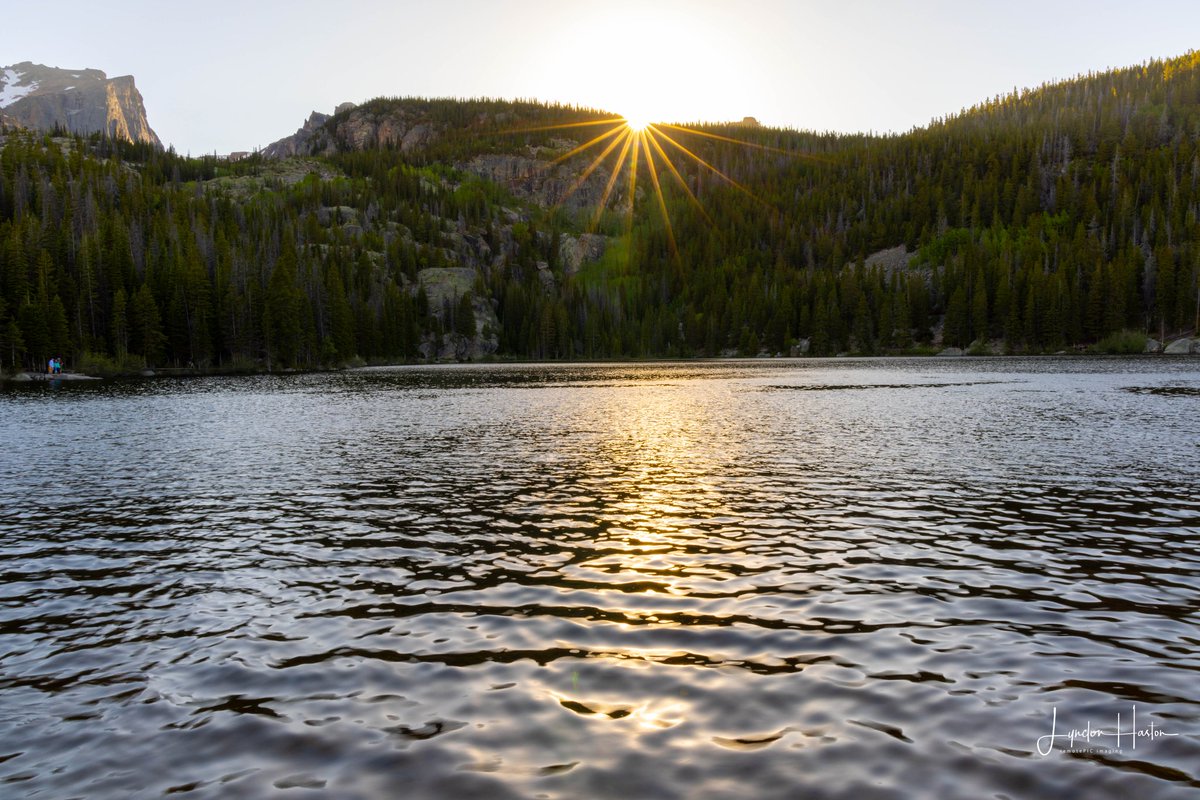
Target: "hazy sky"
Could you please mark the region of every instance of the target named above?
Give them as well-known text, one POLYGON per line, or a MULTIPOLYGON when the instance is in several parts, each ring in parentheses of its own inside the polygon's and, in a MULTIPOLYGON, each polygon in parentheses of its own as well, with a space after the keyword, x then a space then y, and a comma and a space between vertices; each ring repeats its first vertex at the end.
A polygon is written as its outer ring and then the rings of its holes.
POLYGON ((144 97, 151 126, 179 151, 195 154, 254 149, 293 132, 313 109, 329 112, 337 103, 387 95, 529 98, 570 102, 663 121, 724 120, 754 115, 767 124, 817 130, 902 131, 1004 92, 1086 72, 1178 55, 1200 45, 1200 2, 1046 0, 885 2, 881 0, 591 0, 390 0, 208 0, 204 2, 109 0, 2 1, 0 17, 0 66, 27 60, 67 68, 101 68, 111 76, 133 74, 144 97))

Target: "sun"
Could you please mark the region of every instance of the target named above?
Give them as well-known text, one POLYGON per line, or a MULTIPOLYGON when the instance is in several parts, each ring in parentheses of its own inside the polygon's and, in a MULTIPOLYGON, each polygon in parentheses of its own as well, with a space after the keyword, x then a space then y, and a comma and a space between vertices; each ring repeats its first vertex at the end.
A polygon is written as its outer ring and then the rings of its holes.
POLYGON ((643 115, 639 114, 628 114, 624 116, 624 123, 627 128, 635 133, 640 133, 646 130, 652 123, 650 119, 643 115))

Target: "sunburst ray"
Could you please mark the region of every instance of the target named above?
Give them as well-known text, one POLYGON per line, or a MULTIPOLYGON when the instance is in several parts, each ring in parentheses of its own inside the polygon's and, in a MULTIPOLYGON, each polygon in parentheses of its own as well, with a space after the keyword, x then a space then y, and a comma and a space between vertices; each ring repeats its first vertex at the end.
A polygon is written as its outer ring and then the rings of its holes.
POLYGON ((642 132, 631 129, 633 144, 630 159, 630 184, 626 216, 627 230, 632 230, 632 225, 637 179, 639 157, 641 146, 642 132))
POLYGON ((633 136, 631 131, 626 128, 622 137, 623 144, 603 193, 599 202, 590 227, 594 231, 606 206, 608 199, 617 180, 632 142, 633 136))
POLYGON ((657 166, 654 160, 652 149, 644 143, 652 137, 645 129, 639 135, 643 141, 643 146, 646 150, 646 159, 649 173, 667 234, 673 258, 678 258, 678 250, 665 200, 657 173, 657 166))
POLYGON ((667 134, 654 126, 650 126, 668 142, 695 161, 708 169, 728 183, 741 191, 759 203, 775 211, 775 209, 756 195, 748 188, 699 156, 667 134))
POLYGON ((568 152, 554 159, 551 164, 556 165, 568 159, 593 147, 608 138, 616 135, 622 132, 622 126, 614 126, 612 129, 595 137, 587 142, 577 146, 568 152))
POLYGON ((656 150, 691 202, 710 225, 716 225, 683 177, 669 158, 655 136, 654 127, 650 126, 647 131, 647 138, 654 150, 656 150))
MULTIPOLYGON (((605 148, 585 169, 576 179, 560 200, 553 205, 557 208, 581 188, 584 183, 611 152, 620 144, 625 136, 629 135, 629 131, 618 128, 614 132, 623 134, 608 144, 605 148)), ((620 161, 616 166, 619 170, 620 161)))
POLYGON ((712 133, 697 129, 669 123, 658 123, 663 127, 712 139, 790 156, 803 156, 807 155, 771 146, 712 133))
POLYGON ((595 126, 609 124, 623 124, 625 121, 623 117, 615 117, 601 120, 595 120, 573 123, 566 123, 555 125, 539 126, 509 130, 504 132, 510 134, 525 133, 595 126))
POLYGON ((639 123, 636 118, 613 117, 572 123, 529 127, 507 131, 513 133, 578 129, 606 125, 610 128, 548 161, 537 165, 534 170, 543 173, 595 148, 602 147, 600 151, 573 180, 570 186, 552 208, 557 209, 583 187, 585 182, 619 149, 588 227, 591 232, 598 227, 624 169, 628 169, 628 194, 625 210, 626 232, 632 233, 640 161, 644 160, 674 258, 678 258, 679 254, 660 174, 664 165, 684 192, 689 202, 713 228, 716 224, 674 162, 675 157, 663 146, 663 140, 679 152, 776 215, 781 212, 742 183, 701 156, 676 136, 686 134, 792 157, 826 161, 819 157, 671 123, 639 123))

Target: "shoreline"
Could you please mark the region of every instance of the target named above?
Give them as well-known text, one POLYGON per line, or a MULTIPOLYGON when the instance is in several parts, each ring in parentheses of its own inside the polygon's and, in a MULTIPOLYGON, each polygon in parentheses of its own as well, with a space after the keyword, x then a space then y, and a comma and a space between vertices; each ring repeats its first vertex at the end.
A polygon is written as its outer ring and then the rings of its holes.
POLYGON ((0 376, 0 380, 17 383, 66 381, 97 381, 104 379, 100 377, 71 372, 65 372, 56 374, 31 372, 19 372, 14 374, 5 373, 0 376))
POLYGON ((1021 358, 1060 358, 1087 359, 1184 357, 1200 355, 1200 347, 1188 353, 1165 353, 1161 351, 1126 354, 1062 351, 1054 353, 1020 354, 974 354, 967 352, 951 352, 872 355, 846 353, 829 356, 787 355, 662 357, 560 360, 514 359, 491 359, 468 361, 407 361, 275 370, 236 368, 165 368, 97 375, 69 372, 56 375, 34 372, 0 373, 0 383, 48 383, 57 381, 84 382, 115 380, 232 376, 303 375, 333 372, 352 372, 409 367, 488 366, 514 365, 537 366, 552 365, 692 363, 801 361, 890 360, 995 360, 1021 358))

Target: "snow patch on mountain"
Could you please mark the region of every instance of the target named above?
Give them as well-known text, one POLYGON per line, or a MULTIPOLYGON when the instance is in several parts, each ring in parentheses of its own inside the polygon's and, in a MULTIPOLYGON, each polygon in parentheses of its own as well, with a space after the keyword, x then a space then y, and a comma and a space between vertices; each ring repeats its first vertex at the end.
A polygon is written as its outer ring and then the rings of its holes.
POLYGON ((25 86, 16 85, 25 76, 11 68, 5 68, 0 79, 0 108, 5 108, 36 90, 39 84, 36 80, 25 86))

